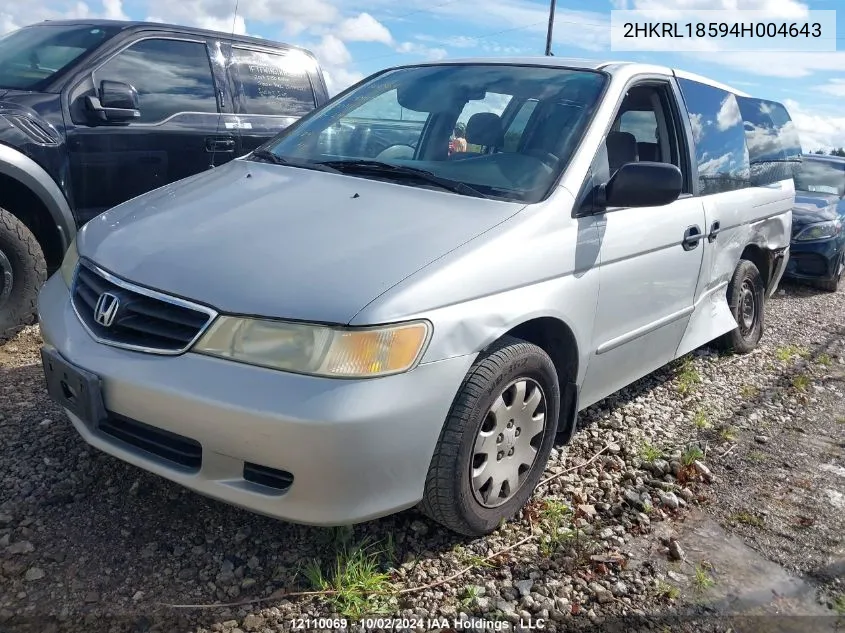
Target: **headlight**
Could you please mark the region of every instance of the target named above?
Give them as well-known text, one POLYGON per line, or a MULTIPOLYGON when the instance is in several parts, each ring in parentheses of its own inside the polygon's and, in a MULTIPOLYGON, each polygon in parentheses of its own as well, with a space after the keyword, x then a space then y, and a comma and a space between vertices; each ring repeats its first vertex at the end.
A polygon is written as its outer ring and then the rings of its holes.
POLYGON ((77 248, 76 239, 74 238, 65 254, 60 270, 61 275, 69 289, 71 286, 73 281, 73 277, 78 263, 79 257, 77 248))
POLYGON ((423 321, 370 328, 340 328, 276 321, 220 316, 192 349, 196 352, 269 368, 298 373, 330 377, 359 378, 375 377, 404 372, 412 368, 419 359, 430 336, 430 325, 423 321))
POLYGON ((837 236, 841 230, 841 224, 839 220, 827 221, 810 225, 804 229, 795 237, 795 241, 809 241, 827 239, 837 236))

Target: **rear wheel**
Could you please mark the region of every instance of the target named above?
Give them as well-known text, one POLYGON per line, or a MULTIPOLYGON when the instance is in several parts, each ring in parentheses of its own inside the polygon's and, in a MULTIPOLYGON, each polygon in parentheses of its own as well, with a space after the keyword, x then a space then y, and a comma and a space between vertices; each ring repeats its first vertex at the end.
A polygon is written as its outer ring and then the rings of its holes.
POLYGON ((47 273, 46 263, 41 249, 34 235, 20 220, 4 209, 0 208, 0 344, 11 338, 23 327, 33 322, 35 318, 37 295, 39 289, 46 279, 47 273))
POLYGON ((763 334, 764 316, 765 288, 760 274, 755 264, 747 260, 740 260, 727 290, 729 305, 738 327, 722 336, 717 343, 720 348, 742 354, 750 352, 758 346, 763 334))
POLYGON ((453 531, 470 536, 478 536, 491 532, 521 509, 531 495, 544 469, 554 441, 560 405, 560 392, 555 368, 550 358, 541 348, 516 338, 505 337, 476 361, 461 386, 440 436, 427 476, 421 509, 429 516, 453 531))

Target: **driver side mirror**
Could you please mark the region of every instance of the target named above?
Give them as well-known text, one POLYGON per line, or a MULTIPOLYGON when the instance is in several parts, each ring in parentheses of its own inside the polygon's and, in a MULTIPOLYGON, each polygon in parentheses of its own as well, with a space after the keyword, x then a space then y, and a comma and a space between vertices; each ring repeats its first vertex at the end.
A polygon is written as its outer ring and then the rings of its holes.
POLYGON ((123 82, 108 80, 102 80, 99 87, 98 96, 88 96, 85 101, 90 112, 101 121, 110 122, 126 122, 140 117, 138 94, 134 87, 123 82))
POLYGON ((600 208, 615 207, 646 207, 667 205, 677 200, 683 190, 683 175, 677 166, 665 163, 644 161, 626 163, 619 168, 605 185, 599 187, 596 203, 600 208))

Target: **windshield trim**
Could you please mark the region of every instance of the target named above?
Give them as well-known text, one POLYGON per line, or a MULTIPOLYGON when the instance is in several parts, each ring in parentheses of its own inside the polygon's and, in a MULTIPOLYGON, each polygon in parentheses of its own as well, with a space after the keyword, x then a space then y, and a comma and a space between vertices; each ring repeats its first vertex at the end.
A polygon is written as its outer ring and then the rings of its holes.
POLYGON ((491 61, 468 62, 464 61, 458 62, 439 61, 401 65, 380 70, 364 78, 335 95, 322 105, 303 116, 275 136, 256 148, 270 151, 286 137, 300 127, 319 115, 323 109, 327 108, 361 86, 374 80, 389 72, 408 69, 438 67, 489 67, 506 66, 518 68, 556 69, 566 71, 589 73, 600 75, 604 81, 594 103, 593 110, 584 123, 584 130, 566 161, 561 164, 556 177, 551 180, 548 187, 539 198, 529 203, 518 200, 510 200, 522 204, 540 204, 546 201, 559 186, 575 156, 580 152, 602 103, 606 97, 611 83, 611 74, 601 68, 587 68, 563 65, 553 65, 538 63, 521 63, 499 62, 491 61))

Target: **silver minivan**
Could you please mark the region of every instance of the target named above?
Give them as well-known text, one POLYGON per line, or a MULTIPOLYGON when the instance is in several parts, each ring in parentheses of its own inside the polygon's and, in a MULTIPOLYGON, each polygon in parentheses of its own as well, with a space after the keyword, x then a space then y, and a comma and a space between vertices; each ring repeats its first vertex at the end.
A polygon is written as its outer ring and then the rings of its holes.
POLYGON ((98 216, 81 230, 62 267, 43 287, 39 303, 46 384, 85 441, 107 453, 204 494, 260 513, 307 524, 336 525, 365 521, 415 506, 455 532, 483 535, 516 513, 533 492, 555 441, 569 442, 580 410, 684 354, 711 341, 742 354, 755 348, 763 333, 765 299, 777 288, 788 256, 794 188, 792 173, 802 151, 790 117, 781 104, 754 98, 698 76, 658 66, 531 58, 439 62, 384 70, 352 87, 246 157, 133 199, 98 216))

